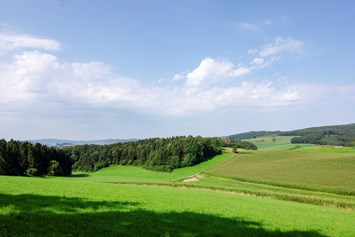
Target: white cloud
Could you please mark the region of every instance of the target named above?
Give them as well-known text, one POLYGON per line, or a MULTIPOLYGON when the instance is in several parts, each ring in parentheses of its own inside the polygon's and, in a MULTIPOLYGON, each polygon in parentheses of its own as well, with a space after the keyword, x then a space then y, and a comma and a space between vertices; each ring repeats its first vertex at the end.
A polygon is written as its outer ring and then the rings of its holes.
POLYGON ((257 57, 258 58, 254 58, 252 64, 256 65, 257 66, 263 65, 265 60, 263 59, 265 58, 261 58, 257 57))
POLYGON ((241 29, 253 31, 256 31, 260 29, 255 25, 250 23, 242 22, 244 23, 241 23, 237 24, 237 27, 241 29))
POLYGON ((185 79, 186 76, 182 73, 178 74, 175 74, 172 78, 173 81, 179 81, 185 79))
POLYGON ((170 108, 168 112, 173 115, 179 115, 187 113, 208 112, 223 109, 248 108, 258 109, 275 108, 283 106, 288 106, 302 102, 305 98, 301 98, 301 92, 291 86, 280 87, 269 81, 267 82, 244 82, 239 85, 226 88, 215 87, 205 90, 199 90, 194 88, 186 90, 183 97, 179 100, 175 102, 176 106, 170 108))
POLYGON ((8 51, 16 49, 19 49, 24 48, 22 49, 31 48, 37 49, 54 50, 60 50, 61 48, 61 44, 57 41, 55 40, 42 38, 30 35, 16 33, 4 32, 0 32, 0 51, 8 51))
POLYGON ((199 66, 187 74, 186 87, 192 87, 209 86, 214 83, 224 81, 229 78, 236 78, 250 73, 254 70, 263 68, 269 66, 274 62, 280 60, 280 59, 284 53, 301 54, 303 51, 303 43, 302 41, 289 38, 285 39, 281 37, 277 37, 273 42, 266 45, 260 49, 250 49, 248 53, 256 55, 247 66, 240 65, 236 66, 227 59, 215 59, 208 57, 202 60, 199 66))
POLYGON ((240 64, 236 65, 226 59, 204 58, 196 68, 187 73, 176 74, 173 79, 181 81, 185 80, 185 84, 175 82, 175 86, 157 83, 143 84, 137 80, 120 76, 114 73, 110 66, 101 61, 85 62, 62 62, 54 55, 35 50, 16 53, 9 62, 0 61, 0 113, 5 114, 31 113, 31 107, 44 108, 41 112, 48 116, 59 116, 55 109, 59 106, 63 108, 72 107, 88 110, 93 110, 103 107, 116 111, 123 109, 159 116, 182 116, 195 113, 216 111, 222 109, 255 108, 260 109, 286 107, 300 104, 319 98, 328 93, 326 89, 321 89, 315 85, 284 83, 277 83, 269 80, 261 82, 242 80, 242 76, 267 66, 272 60, 284 52, 298 52, 299 46, 296 40, 279 38, 257 51, 256 55, 249 64, 240 64))
POLYGON ((268 44, 262 48, 259 52, 259 56, 264 58, 265 57, 269 57, 275 55, 276 55, 287 52, 288 53, 299 54, 297 55, 302 54, 303 50, 304 44, 302 41, 293 39, 291 38, 287 38, 277 37, 272 43, 268 44))
POLYGON ((246 67, 233 65, 232 63, 225 59, 214 59, 209 57, 202 60, 199 66, 189 73, 187 75, 186 87, 195 87, 200 86, 209 85, 215 82, 224 80, 228 78, 234 78, 242 76, 249 73, 250 70, 246 67))
POLYGON ((209 58, 202 60, 200 66, 188 74, 186 83, 190 85, 186 87, 152 86, 142 85, 139 81, 115 75, 106 64, 99 62, 77 63, 60 63, 55 56, 37 51, 26 51, 13 57, 12 61, 7 64, 0 64, 0 101, 2 108, 7 107, 9 102, 25 103, 27 107, 29 102, 38 106, 50 102, 63 104, 65 106, 80 105, 88 109, 103 106, 113 109, 129 109, 157 115, 181 115, 200 112, 206 112, 226 108, 252 107, 256 108, 275 107, 288 105, 299 102, 301 93, 295 88, 286 86, 281 88, 271 82, 240 82, 239 85, 221 87, 213 83, 223 78, 236 77, 249 73, 249 69, 239 66, 235 66, 227 60, 216 60, 209 58), (209 83, 209 87, 197 87, 201 83, 209 83))

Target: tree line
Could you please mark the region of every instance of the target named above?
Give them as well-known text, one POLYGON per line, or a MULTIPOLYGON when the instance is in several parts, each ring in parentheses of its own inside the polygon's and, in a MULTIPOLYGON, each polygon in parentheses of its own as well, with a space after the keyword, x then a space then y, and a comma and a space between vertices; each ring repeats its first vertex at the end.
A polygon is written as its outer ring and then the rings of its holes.
POLYGON ((191 166, 211 158, 221 153, 224 142, 221 138, 203 138, 199 136, 195 137, 191 136, 179 136, 181 137, 161 138, 154 138, 129 142, 106 145, 79 145, 62 148, 70 156, 73 163, 73 169, 85 171, 96 171, 102 168, 112 165, 132 165, 144 167, 144 168, 157 171, 171 171, 176 168, 191 166))
POLYGON ((58 148, 45 146, 38 143, 34 144, 27 142, 23 142, 11 140, 7 142, 3 138, 0 142, 0 175, 9 175, 22 176, 20 175, 37 176, 47 175, 56 176, 66 176, 71 175, 72 169, 72 164, 69 156, 65 152, 58 148))

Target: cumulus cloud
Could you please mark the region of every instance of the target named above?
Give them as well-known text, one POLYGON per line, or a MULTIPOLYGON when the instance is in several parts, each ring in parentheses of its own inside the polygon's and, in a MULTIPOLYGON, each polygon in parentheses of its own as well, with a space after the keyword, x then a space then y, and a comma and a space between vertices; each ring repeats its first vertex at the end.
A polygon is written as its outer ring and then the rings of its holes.
POLYGON ((250 70, 246 67, 233 65, 232 63, 225 59, 215 59, 207 57, 201 61, 200 65, 192 71, 187 74, 187 78, 186 85, 188 87, 194 87, 204 85, 208 85, 215 82, 223 80, 227 78, 233 78, 242 76, 249 73, 250 70))
POLYGON ((165 86, 160 87, 143 85, 137 80, 118 76, 111 72, 110 67, 102 62, 75 63, 62 63, 53 55, 36 51, 27 51, 15 55, 12 61, 7 64, 0 64, 0 90, 4 93, 0 94, 0 102, 4 107, 9 102, 32 102, 39 105, 46 100, 67 105, 79 104, 88 108, 92 106, 105 106, 114 109, 129 109, 136 110, 146 113, 152 113, 158 115, 173 116, 201 112, 206 112, 229 107, 250 107, 259 108, 283 106, 298 103, 302 100, 300 90, 291 86, 280 86, 270 81, 266 82, 242 82, 238 85, 221 87, 217 84, 207 87, 198 87, 199 83, 214 83, 222 78, 237 77, 250 71, 242 67, 235 66, 226 60, 214 60, 210 58, 201 61, 201 65, 187 75, 186 86, 174 87, 165 86))
MULTIPOLYGON (((276 61, 280 60, 283 55, 287 53, 296 54, 301 54, 303 50, 303 41, 287 38, 277 37, 274 41, 258 49, 253 49, 249 50, 249 54, 256 55, 249 63, 243 64, 235 65, 228 60, 220 58, 216 59, 208 57, 203 59, 198 66, 186 75, 186 87, 205 87, 218 82, 224 81, 227 79, 234 79, 249 74, 254 70, 263 68, 269 66, 276 61)), ((176 74, 172 80, 176 80, 176 74)), ((178 74, 180 79, 182 74, 178 74)))

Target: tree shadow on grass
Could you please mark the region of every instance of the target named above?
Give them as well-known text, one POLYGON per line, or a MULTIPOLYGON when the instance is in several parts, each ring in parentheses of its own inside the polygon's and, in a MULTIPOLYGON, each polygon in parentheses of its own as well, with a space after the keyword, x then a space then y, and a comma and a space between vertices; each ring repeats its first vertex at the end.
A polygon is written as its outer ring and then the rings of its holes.
POLYGON ((89 174, 81 173, 79 174, 73 174, 69 177, 72 178, 78 178, 89 177, 90 175, 89 174))
POLYGON ((162 236, 283 236, 295 237, 304 236, 321 237, 325 236, 313 231, 288 231, 268 230, 263 227, 261 223, 237 219, 224 218, 212 215, 184 212, 180 213, 176 212, 162 213, 146 210, 139 207, 140 204, 135 202, 118 202, 92 201, 76 198, 29 195, 10 195, 0 194, 0 236, 4 237, 23 236, 86 236, 162 236))

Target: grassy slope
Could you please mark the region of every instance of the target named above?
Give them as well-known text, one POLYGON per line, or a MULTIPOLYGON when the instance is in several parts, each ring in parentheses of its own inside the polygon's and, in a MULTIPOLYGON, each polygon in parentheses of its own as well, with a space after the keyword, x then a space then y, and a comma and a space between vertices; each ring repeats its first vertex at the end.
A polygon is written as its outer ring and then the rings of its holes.
MULTIPOLYGON (((245 141, 251 142, 257 146, 259 150, 263 150, 267 149, 269 150, 273 149, 288 148, 292 148, 296 146, 295 144, 291 144, 290 141, 294 136, 266 136, 264 137, 259 137, 251 139, 245 139, 245 141)), ((315 145, 307 144, 299 144, 299 146, 304 147, 308 147, 313 146, 315 145)))
MULTIPOLYGON (((229 165, 231 161, 235 161, 231 154, 224 154, 196 166, 178 169, 170 173, 156 172, 143 169, 139 167, 125 166, 113 166, 99 171, 95 173, 76 173, 75 177, 84 177, 75 179, 96 182, 123 183, 148 184, 160 184, 191 187, 196 188, 206 188, 214 190, 218 190, 258 196, 269 197, 276 199, 288 200, 327 206, 334 206, 355 210, 355 200, 354 196, 342 195, 325 192, 312 191, 301 189, 289 188, 296 186, 305 186, 305 182, 297 185, 290 183, 276 183, 279 185, 289 186, 285 187, 274 186, 270 180, 265 181, 257 179, 253 179, 252 182, 243 181, 232 178, 223 178, 217 176, 225 176, 229 173, 220 170, 219 164, 233 171, 236 169, 229 165), (207 170, 212 173, 202 175, 198 175, 199 180, 197 182, 187 183, 181 182, 182 179, 207 170), (219 173, 212 172, 215 170, 219 171, 219 173)), ((318 156, 324 153, 334 153, 334 149, 330 148, 321 148, 313 146, 315 148, 301 148, 318 156)), ((269 146, 277 147, 290 145, 289 142, 290 138, 284 139, 277 138, 275 143, 270 137, 262 140, 270 140, 269 146)), ((262 152, 277 152, 278 157, 286 154, 283 153, 295 154, 299 149, 294 150, 276 149, 271 150, 266 147, 262 152)), ((337 153, 351 154, 352 150, 346 149, 336 149, 337 153)), ((326 179, 333 181, 334 172, 327 175, 326 179)), ((336 189, 334 192, 342 193, 345 190, 340 190, 336 189)), ((257 164, 251 163, 257 168, 261 168, 257 164)), ((252 178, 260 178, 253 173, 252 178)), ((236 154, 239 157, 247 154, 236 154)), ((318 185, 312 189, 319 189, 318 185)), ((279 164, 274 165, 275 170, 279 164)), ((307 179, 313 179, 309 175, 307 179)), ((340 174, 338 180, 343 176, 340 174)), ((297 170, 293 172, 297 175, 297 170)), ((258 152, 259 156, 263 154, 258 152)), ((302 160, 297 160, 302 163, 302 160)))
POLYGON ((33 178, 0 176, 0 236, 139 236, 318 236, 354 236, 355 213, 350 211, 276 200, 230 194, 205 190, 187 189, 168 187, 130 185, 99 183, 80 180, 73 182, 69 179, 59 178, 33 178))
POLYGON ((165 172, 157 172, 144 169, 140 167, 130 166, 113 166, 98 171, 94 173, 74 173, 74 176, 81 177, 87 180, 87 175, 92 181, 111 182, 163 182, 180 180, 189 176, 192 176, 203 171, 220 163, 227 160, 231 155, 230 153, 222 153, 224 154, 214 157, 214 158, 199 164, 195 166, 177 169, 169 173, 165 172))
POLYGON ((245 180, 275 184, 290 187, 298 187, 307 189, 320 190, 344 194, 348 193, 355 194, 355 178, 354 174, 355 166, 355 157, 353 148, 330 148, 308 147, 310 148, 291 149, 264 150, 242 153, 236 156, 222 164, 209 170, 210 173, 217 175, 245 180))

